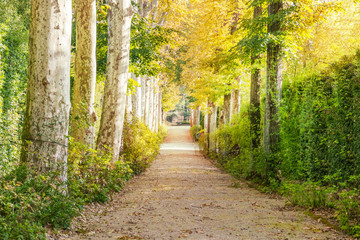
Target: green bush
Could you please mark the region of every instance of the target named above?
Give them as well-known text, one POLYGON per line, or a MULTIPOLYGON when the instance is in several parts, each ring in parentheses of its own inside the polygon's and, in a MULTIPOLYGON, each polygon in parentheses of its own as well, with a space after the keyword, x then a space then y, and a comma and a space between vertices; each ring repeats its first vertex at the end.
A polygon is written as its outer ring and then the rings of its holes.
POLYGON ((43 226, 51 226, 57 228, 61 227, 65 228, 69 226, 72 218, 77 214, 81 204, 75 199, 64 194, 65 184, 58 181, 57 173, 49 173, 45 175, 36 175, 23 166, 19 166, 3 178, 0 179, 0 239, 45 239, 44 230, 43 226))
POLYGON ((200 136, 203 129, 202 128, 200 125, 195 125, 191 127, 190 130, 191 135, 194 140, 195 141, 199 141, 200 136))
POLYGON ((71 142, 69 147, 68 170, 69 194, 86 202, 106 202, 109 198, 108 194, 114 191, 119 191, 125 182, 130 179, 132 175, 132 171, 129 164, 119 161, 115 163, 112 162, 112 157, 110 153, 112 151, 101 151, 93 149, 90 147, 80 143, 71 142))
POLYGON ((146 125, 137 119, 135 117, 131 123, 128 122, 124 124, 123 137, 122 160, 125 162, 127 162, 135 174, 139 174, 145 170, 149 166, 159 153, 160 144, 162 141, 166 133, 166 128, 161 127, 159 132, 155 133, 148 129, 146 125))

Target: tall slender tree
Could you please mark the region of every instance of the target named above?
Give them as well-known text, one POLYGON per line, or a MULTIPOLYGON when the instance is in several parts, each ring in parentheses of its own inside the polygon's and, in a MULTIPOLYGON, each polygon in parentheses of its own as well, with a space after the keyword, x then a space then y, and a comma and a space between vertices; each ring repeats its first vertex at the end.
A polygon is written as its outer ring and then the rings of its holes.
POLYGON ((127 84, 129 73, 129 61, 130 39, 130 31, 131 21, 133 14, 133 9, 130 0, 108 0, 109 9, 108 12, 108 31, 109 35, 106 76, 104 93, 103 108, 100 125, 99 135, 97 141, 97 148, 102 149, 106 146, 112 149, 113 157, 113 161, 118 161, 122 137, 122 133, 124 122, 126 103, 127 84))
MULTIPOLYGON (((281 97, 282 85, 282 47, 279 41, 273 41, 268 42, 267 49, 267 67, 266 90, 265 112, 264 127, 264 132, 263 136, 264 140, 264 150, 266 154, 274 154, 277 150, 279 138, 280 124, 278 115, 278 111, 281 97)), ((278 36, 281 32, 281 19, 280 14, 283 7, 283 2, 280 0, 270 0, 268 7, 269 22, 268 25, 268 33, 274 36, 278 36)))
POLYGON ((67 154, 67 140, 69 120, 70 102, 70 57, 72 6, 71 0, 31 0, 31 7, 30 37, 29 48, 29 75, 27 91, 27 99, 24 125, 22 138, 24 147, 22 153, 21 158, 23 162, 28 163, 36 170, 42 172, 53 170, 59 171, 62 180, 66 180, 67 176, 66 172, 67 154))
POLYGON ((71 135, 76 142, 80 142, 86 144, 93 145, 95 138, 95 129, 94 124, 97 118, 94 107, 95 90, 96 80, 96 0, 75 0, 76 18, 76 44, 75 67, 75 72, 72 104, 71 135))
MULTIPOLYGON (((250 128, 252 140, 252 148, 255 149, 259 147, 261 139, 260 132, 261 127, 260 126, 261 117, 260 106, 260 100, 261 74, 260 70, 259 63, 261 59, 259 53, 256 53, 256 50, 252 50, 251 63, 251 75, 250 98, 250 128)), ((253 19, 255 20, 261 15, 262 11, 261 6, 254 6, 253 19)))

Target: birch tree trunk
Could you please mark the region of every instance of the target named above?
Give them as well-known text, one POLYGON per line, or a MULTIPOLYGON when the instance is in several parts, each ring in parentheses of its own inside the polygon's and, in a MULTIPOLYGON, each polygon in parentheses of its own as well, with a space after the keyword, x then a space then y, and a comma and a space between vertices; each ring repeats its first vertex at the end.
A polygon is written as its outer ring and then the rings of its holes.
POLYGON ((75 142, 79 142, 93 146, 95 138, 95 129, 94 124, 97 119, 94 107, 96 76, 96 0, 75 0, 76 18, 76 44, 75 67, 75 72, 73 94, 71 128, 71 135, 75 142))
MULTIPOLYGON (((264 132, 263 136, 264 140, 264 150, 266 154, 270 154, 275 153, 278 147, 279 135, 280 127, 278 115, 278 109, 280 102, 281 98, 282 84, 282 68, 281 45, 277 43, 269 42, 267 48, 267 68, 266 91, 265 111, 264 128, 264 132)), ((268 13, 270 18, 274 18, 273 14, 274 15, 278 14, 282 8, 282 1, 276 1, 270 3, 268 7, 268 13)), ((268 33, 275 34, 281 30, 281 24, 280 19, 275 18, 268 26, 268 33)))
POLYGON ((112 158, 114 162, 118 160, 122 137, 126 100, 127 85, 129 65, 130 33, 131 20, 133 13, 131 2, 130 0, 108 0, 109 9, 108 12, 108 29, 109 37, 107 61, 107 69, 104 92, 103 109, 101 118, 99 134, 97 142, 97 147, 103 150, 105 146, 110 147, 113 154, 112 158))
POLYGON ((72 7, 71 0, 31 0, 31 7, 30 33, 29 50, 29 65, 28 72, 29 76, 27 90, 27 100, 22 139, 24 147, 22 151, 21 158, 22 162, 29 164, 32 168, 39 172, 45 172, 53 170, 60 172, 60 177, 64 182, 67 178, 67 156, 68 144, 67 139, 69 122, 70 100, 70 60, 71 56, 70 52, 72 17, 72 7))

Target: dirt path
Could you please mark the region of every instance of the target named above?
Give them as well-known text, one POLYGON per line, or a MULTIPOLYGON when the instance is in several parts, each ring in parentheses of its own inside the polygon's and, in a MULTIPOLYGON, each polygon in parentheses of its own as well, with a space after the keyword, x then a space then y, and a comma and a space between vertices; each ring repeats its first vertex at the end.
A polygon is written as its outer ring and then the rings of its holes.
POLYGON ((161 153, 156 161, 144 174, 132 180, 122 192, 114 196, 113 201, 105 205, 100 205, 96 208, 89 206, 75 226, 80 233, 71 233, 67 236, 62 234, 62 239, 194 239, 214 239, 218 240, 235 239, 351 239, 306 216, 302 213, 284 209, 284 201, 272 198, 248 187, 243 183, 236 184, 237 188, 234 187, 234 179, 227 174, 223 173, 196 151, 196 146, 191 140, 189 133, 189 127, 170 127, 168 136, 162 146, 161 153))

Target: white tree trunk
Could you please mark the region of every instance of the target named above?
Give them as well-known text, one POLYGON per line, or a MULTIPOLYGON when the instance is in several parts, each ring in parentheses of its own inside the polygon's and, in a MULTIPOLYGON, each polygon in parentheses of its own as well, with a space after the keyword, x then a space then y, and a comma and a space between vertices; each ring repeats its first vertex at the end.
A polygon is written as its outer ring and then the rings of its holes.
POLYGON ((27 101, 24 124, 22 139, 24 147, 21 158, 23 162, 28 163, 36 170, 40 172, 46 172, 52 170, 59 171, 60 177, 64 182, 67 178, 66 168, 68 144, 67 139, 69 122, 70 100, 70 60, 71 56, 70 52, 72 17, 72 7, 71 0, 31 0, 31 14, 30 29, 28 81, 27 92, 27 101))
POLYGON ((204 116, 204 132, 206 137, 205 142, 205 147, 208 148, 209 146, 209 113, 207 109, 209 106, 209 102, 207 102, 206 109, 204 116))
POLYGON ((150 81, 149 94, 149 126, 148 126, 151 131, 154 131, 153 125, 154 113, 154 80, 152 77, 150 81))
MULTIPOLYGON (((141 119, 141 111, 142 105, 141 107, 142 99, 142 90, 141 86, 140 87, 136 87, 136 91, 135 92, 132 96, 132 108, 133 114, 137 119, 141 119)), ((136 76, 134 75, 132 75, 132 78, 137 81, 138 84, 141 85, 141 80, 140 78, 136 78, 136 76)))
POLYGON ((199 105, 196 109, 195 126, 196 125, 200 125, 200 121, 201 109, 199 105))
POLYGON ((95 138, 95 122, 97 118, 94 107, 95 90, 96 80, 96 0, 75 0, 76 12, 76 44, 75 71, 72 106, 71 135, 75 142, 80 142, 84 144, 93 145, 95 138))
POLYGON ((131 122, 132 120, 133 115, 133 111, 132 106, 133 108, 132 101, 132 96, 134 95, 130 95, 130 94, 126 96, 126 117, 128 122, 131 122))
POLYGON ((159 113, 158 115, 159 107, 159 89, 158 85, 156 85, 154 99, 155 99, 154 104, 155 109, 154 110, 154 131, 157 132, 158 132, 158 131, 159 123, 158 125, 159 119, 158 120, 159 113))
POLYGON ((145 88, 145 96, 144 113, 144 121, 145 125, 149 127, 150 119, 150 86, 151 84, 150 79, 144 79, 145 83, 144 82, 145 88))
POLYGON ((241 78, 239 77, 237 77, 238 87, 240 88, 232 89, 231 96, 231 100, 230 107, 231 109, 230 120, 231 122, 232 117, 240 112, 241 98, 240 92, 241 82, 241 78))
POLYGON ((223 124, 225 125, 229 123, 230 123, 231 119, 231 94, 228 94, 224 96, 224 102, 223 119, 223 124))
POLYGON ((146 100, 146 82, 145 78, 141 77, 139 77, 139 78, 141 85, 141 118, 144 123, 145 123, 145 116, 146 100))
POLYGON ((133 13, 131 2, 130 0, 108 0, 109 9, 108 12, 108 27, 109 37, 107 61, 107 69, 104 93, 103 108, 97 145, 99 149, 102 149, 106 146, 111 148, 113 155, 113 161, 117 161, 119 157, 119 151, 120 151, 125 111, 127 86, 129 65, 130 33, 131 20, 133 13))
MULTIPOLYGON (((159 129, 161 125, 162 127, 163 122, 162 115, 162 95, 161 91, 159 91, 159 100, 157 101, 159 101, 158 105, 159 103, 158 112, 158 119, 159 119, 158 123, 158 127, 159 129)), ((158 88, 160 89, 160 87, 158 88)))
POLYGON ((216 130, 217 118, 217 108, 212 102, 211 107, 211 114, 209 118, 209 132, 210 136, 209 141, 209 150, 212 152, 216 152, 216 140, 213 134, 216 130))

